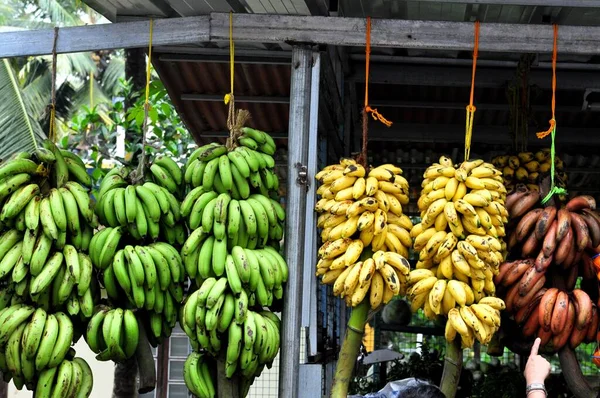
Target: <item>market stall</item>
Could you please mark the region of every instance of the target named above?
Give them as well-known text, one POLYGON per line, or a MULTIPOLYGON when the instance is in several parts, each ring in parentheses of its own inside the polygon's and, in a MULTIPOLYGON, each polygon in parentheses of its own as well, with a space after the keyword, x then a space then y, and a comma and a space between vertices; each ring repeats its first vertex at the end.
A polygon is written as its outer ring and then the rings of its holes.
MULTIPOLYGON (((159 1, 136 7, 86 2, 116 23, 59 29, 57 38, 53 30, 0 33, 0 58, 10 57, 62 53, 111 48, 146 48, 152 40, 152 62, 197 144, 226 143, 231 131, 227 106, 222 103, 223 94, 235 92, 236 108, 250 111, 248 126, 269 133, 278 149, 272 155, 285 211, 285 258, 289 271, 282 298, 281 356, 275 363, 278 393, 267 386, 255 396, 313 396, 330 394, 336 362, 349 318, 351 330, 364 328, 368 307, 358 321, 349 311, 363 302, 360 296, 348 305, 334 296, 349 294, 334 283, 340 273, 330 274, 331 287, 321 284, 315 273, 321 258, 322 230, 338 226, 331 221, 326 227, 312 209, 324 210, 322 186, 334 183, 318 174, 327 165, 336 165, 343 170, 353 164, 339 159, 363 153, 358 162, 367 169, 361 174, 348 171, 342 176, 360 179, 378 175, 377 166, 393 163, 394 182, 402 186, 381 191, 388 195, 396 195, 400 210, 383 215, 400 240, 375 244, 354 231, 348 235, 377 251, 383 248, 409 259, 411 270, 436 268, 447 257, 441 256, 429 266, 417 263, 434 235, 422 235, 411 226, 423 224, 423 217, 441 214, 422 199, 422 189, 436 178, 455 179, 457 187, 484 161, 492 172, 477 170, 473 178, 497 178, 494 187, 474 184, 465 191, 491 190, 482 200, 508 206, 506 191, 520 191, 519 183, 536 192, 539 183, 543 197, 553 187, 567 187, 563 200, 580 194, 598 197, 598 79, 596 56, 600 43, 599 8, 588 1, 553 2, 479 1, 407 1, 398 6, 382 2, 364 4, 342 1, 335 5, 309 1, 296 8, 261 8, 255 3, 212 2, 213 13, 199 5, 191 11, 159 1), (547 129, 550 118, 558 125, 555 137, 540 139, 534 133, 547 129), (435 163, 465 171, 434 175, 430 166, 435 163), (362 114, 367 106, 378 111, 382 118, 365 122, 362 114), (465 134, 465 109, 471 105, 472 128, 465 134), (554 88, 552 55, 555 38, 556 84, 554 88), (479 164, 460 167, 462 160, 482 159, 479 164), (230 59, 231 38, 236 43, 234 66, 230 59), (555 37, 552 23, 559 25, 559 35, 555 37)), ((423 326, 388 325, 377 317, 373 322, 377 344, 381 344, 382 329, 443 335, 446 315, 455 319, 455 312, 418 304, 408 289, 420 278, 397 274, 401 285, 388 298, 407 295, 416 310, 423 306, 425 316, 438 319, 423 326)), ((508 233, 494 235, 493 252, 502 254, 502 259, 479 256, 479 262, 497 266, 520 255, 505 246, 519 214, 492 225, 508 233)), ((471 284, 472 290, 504 298, 501 285, 488 276, 486 289, 471 284)), ((441 221, 435 225, 437 241, 456 235, 462 243, 461 233, 441 221)), ((450 272, 427 275, 438 290, 458 279, 450 272)), ((597 282, 590 268, 578 274, 588 279, 587 295, 597 302, 597 282)), ((443 379, 446 393, 455 394, 460 366, 443 379)), ((581 371, 566 375, 572 391, 582 397, 590 391, 587 384, 577 393, 572 380, 582 383, 581 371)), ((167 396, 170 385, 183 385, 183 380, 167 379, 161 379, 156 396, 167 396)), ((344 379, 351 378, 358 345, 345 361, 344 379)), ((448 346, 447 356, 462 350, 446 327, 446 338, 457 343, 448 346)), ((472 197, 476 217, 497 216, 494 209, 481 211, 472 197)), ((383 302, 365 289, 362 293, 376 310, 383 302)), ((490 334, 476 336, 484 346, 499 327, 494 319, 490 334)), ((564 349, 560 362, 574 365, 572 349, 564 349)), ((527 337, 520 346, 505 344, 518 355, 527 352, 527 337)), ((170 360, 163 349, 164 365, 181 366, 185 357, 170 360)), ((505 305, 483 300, 494 312, 505 305)), ((464 216, 472 209, 457 206, 455 211, 464 216)), ((186 338, 188 330, 174 331, 176 337, 186 338)), ((385 262, 401 265, 390 253, 385 262)), ((362 200, 364 194, 359 193, 344 200, 362 200)), ((459 244, 449 238, 450 253, 459 244)), ((385 278, 378 265, 375 279, 385 278)), ((511 311, 503 311, 502 326, 511 311)), ((478 236, 479 226, 467 232, 478 236)), ((546 288, 558 288, 549 279, 546 288)))

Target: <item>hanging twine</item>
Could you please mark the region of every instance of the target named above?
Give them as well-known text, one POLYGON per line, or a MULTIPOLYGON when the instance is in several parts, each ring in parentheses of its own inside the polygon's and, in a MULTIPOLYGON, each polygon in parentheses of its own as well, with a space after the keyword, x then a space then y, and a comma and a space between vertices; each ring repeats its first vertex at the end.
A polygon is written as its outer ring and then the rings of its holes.
POLYGON ((93 71, 91 72, 90 73, 90 78, 89 76, 90 82, 89 94, 90 100, 90 108, 93 109, 94 105, 93 95, 94 91, 94 75, 93 71))
POLYGON ((227 148, 231 149, 235 148, 238 139, 242 134, 241 130, 250 118, 250 113, 246 110, 238 110, 237 113, 235 108, 234 87, 235 61, 234 53, 235 53, 233 33, 233 12, 230 11, 229 16, 229 27, 230 69, 230 92, 224 96, 224 103, 228 106, 227 127, 230 133, 226 143, 227 148))
POLYGON ((367 17, 366 22, 366 44, 365 55, 366 53, 365 62, 365 87, 364 108, 362 114, 362 149, 358 161, 361 164, 366 167, 367 159, 368 128, 368 114, 370 113, 373 119, 379 121, 388 127, 392 126, 392 122, 388 120, 375 109, 369 106, 369 86, 370 64, 371 42, 371 17, 367 17))
POLYGON ((52 53, 51 85, 51 102, 49 106, 50 110, 50 121, 48 138, 54 143, 56 143, 56 129, 55 124, 56 102, 56 85, 57 63, 57 50, 56 52, 59 29, 60 28, 56 27, 54 29, 54 35, 52 53))
POLYGON ((480 22, 476 20, 474 27, 474 45, 472 69, 472 74, 469 105, 466 108, 466 120, 465 143, 465 161, 469 160, 470 154, 472 134, 473 127, 474 115, 476 108, 474 105, 474 92, 476 69, 479 47, 479 42, 480 22))
POLYGON ((550 200, 554 194, 565 194, 568 192, 563 188, 555 186, 555 145, 556 123, 555 115, 556 83, 557 44, 558 36, 558 24, 553 24, 553 44, 552 67, 552 94, 551 107, 552 117, 549 122, 549 126, 548 130, 540 132, 536 134, 539 139, 542 139, 551 134, 551 188, 547 195, 541 200, 542 205, 550 200))
POLYGON ((144 108, 144 119, 142 129, 142 152, 140 156, 140 161, 134 177, 132 180, 136 183, 140 181, 143 181, 145 173, 146 157, 146 150, 147 138, 146 140, 148 125, 148 117, 150 105, 149 100, 149 94, 151 79, 152 44, 153 38, 153 19, 149 19, 149 40, 148 55, 146 73, 145 95, 144 108))

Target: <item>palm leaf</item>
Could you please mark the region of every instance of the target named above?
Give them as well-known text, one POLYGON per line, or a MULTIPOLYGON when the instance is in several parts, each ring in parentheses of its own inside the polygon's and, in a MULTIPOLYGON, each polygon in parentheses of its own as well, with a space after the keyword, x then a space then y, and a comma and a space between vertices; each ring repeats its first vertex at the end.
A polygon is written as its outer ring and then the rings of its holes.
POLYGON ((125 79, 125 62, 123 57, 114 55, 110 57, 110 61, 107 66, 102 75, 101 84, 105 93, 109 95, 115 95, 119 92, 121 79, 125 79))
POLYGON ((32 113, 30 107, 26 102, 24 98, 15 73, 11 67, 7 58, 0 60, 0 97, 3 101, 0 101, 0 158, 5 159, 9 157, 13 154, 22 151, 30 151, 34 149, 36 144, 46 138, 44 133, 38 122, 32 117, 32 113))

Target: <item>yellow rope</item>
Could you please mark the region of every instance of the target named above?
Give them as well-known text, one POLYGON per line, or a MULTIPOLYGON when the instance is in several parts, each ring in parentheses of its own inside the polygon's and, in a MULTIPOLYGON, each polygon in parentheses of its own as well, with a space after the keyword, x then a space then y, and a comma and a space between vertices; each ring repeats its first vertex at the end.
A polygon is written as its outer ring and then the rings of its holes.
POLYGON ((230 92, 225 95, 224 102, 227 106, 232 99, 234 91, 234 52, 233 27, 233 12, 230 11, 229 16, 229 35, 230 57, 230 92))
POLYGON ((472 69, 472 75, 470 93, 470 100, 469 104, 466 108, 466 119, 465 142, 465 161, 469 160, 470 154, 472 133, 473 127, 474 115, 476 108, 474 105, 474 95, 475 79, 476 69, 479 47, 479 42, 480 22, 476 21, 474 25, 474 45, 472 69))
POLYGON ((153 19, 150 19, 149 24, 150 28, 149 33, 149 43, 148 58, 146 76, 145 99, 145 105, 147 108, 149 101, 149 94, 151 74, 151 67, 152 51, 153 29, 153 19))
POLYGON ((89 92, 90 100, 90 108, 93 108, 94 106, 93 96, 94 84, 93 85, 94 79, 94 73, 92 72, 90 72, 90 88, 89 92))

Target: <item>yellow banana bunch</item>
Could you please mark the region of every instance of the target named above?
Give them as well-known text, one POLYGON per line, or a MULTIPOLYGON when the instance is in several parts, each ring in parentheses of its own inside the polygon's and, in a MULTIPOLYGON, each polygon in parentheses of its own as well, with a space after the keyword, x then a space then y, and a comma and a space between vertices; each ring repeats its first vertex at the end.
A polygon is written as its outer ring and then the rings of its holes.
MULTIPOLYGON (((502 171, 504 182, 506 188, 510 193, 514 188, 517 183, 527 184, 529 190, 539 190, 538 185, 542 178, 548 175, 551 169, 551 164, 550 149, 546 148, 536 152, 521 152, 516 155, 500 155, 493 158, 491 162, 493 165, 502 171)), ((561 184, 566 184, 567 180, 567 176, 564 172, 564 163, 559 157, 555 157, 555 168, 560 175, 561 184)))
POLYGON ((318 252, 319 259, 316 269, 317 275, 322 276, 322 282, 333 285, 334 294, 345 299, 348 306, 355 306, 368 297, 371 307, 375 309, 397 295, 404 295, 406 287, 406 276, 410 269, 408 261, 409 249, 412 245, 411 231, 413 227, 411 220, 403 213, 403 206, 408 205, 409 182, 402 176, 402 169, 391 164, 385 164, 368 170, 352 159, 342 159, 340 163, 328 166, 319 172, 316 177, 320 184, 316 192, 322 198, 316 203, 315 210, 319 215, 316 226, 321 229, 321 236, 323 243, 318 252))
POLYGON ((449 341, 454 341, 454 339, 460 337, 463 348, 472 348, 475 338, 482 344, 488 344, 495 332, 499 329, 500 323, 500 309, 504 304, 502 300, 495 298, 494 299, 502 303, 501 307, 485 303, 472 304, 458 308, 452 308, 448 313, 448 319, 445 331, 445 338, 449 341))
POLYGON ((368 297, 372 308, 376 309, 382 304, 387 304, 394 296, 406 294, 407 278, 410 271, 410 264, 406 258, 395 252, 378 251, 363 261, 357 261, 361 254, 358 248, 351 248, 352 244, 359 242, 360 250, 362 250, 362 241, 356 240, 350 244, 348 251, 333 261, 321 258, 317 265, 317 275, 322 275, 322 282, 333 286, 334 295, 344 298, 348 306, 353 307, 359 304, 368 297), (346 259, 357 259, 348 264, 346 259), (348 254, 351 249, 353 254, 348 254))
MULTIPOLYGON (((493 164, 478 160, 467 161, 455 166, 445 156, 425 171, 418 206, 421 213, 421 222, 415 225, 410 232, 413 242, 413 248, 419 255, 419 261, 407 277, 407 293, 413 312, 421 308, 427 318, 433 319, 439 316, 448 316, 449 320, 446 326, 446 338, 450 341, 460 334, 464 346, 472 346, 474 340, 488 341, 498 328, 500 320, 499 313, 480 299, 493 302, 495 291, 493 278, 504 259, 506 246, 503 240, 508 214, 505 205, 507 191, 503 185, 503 172, 493 164)), ((534 154, 528 156, 496 158, 499 167, 521 166, 534 160, 534 154)))

